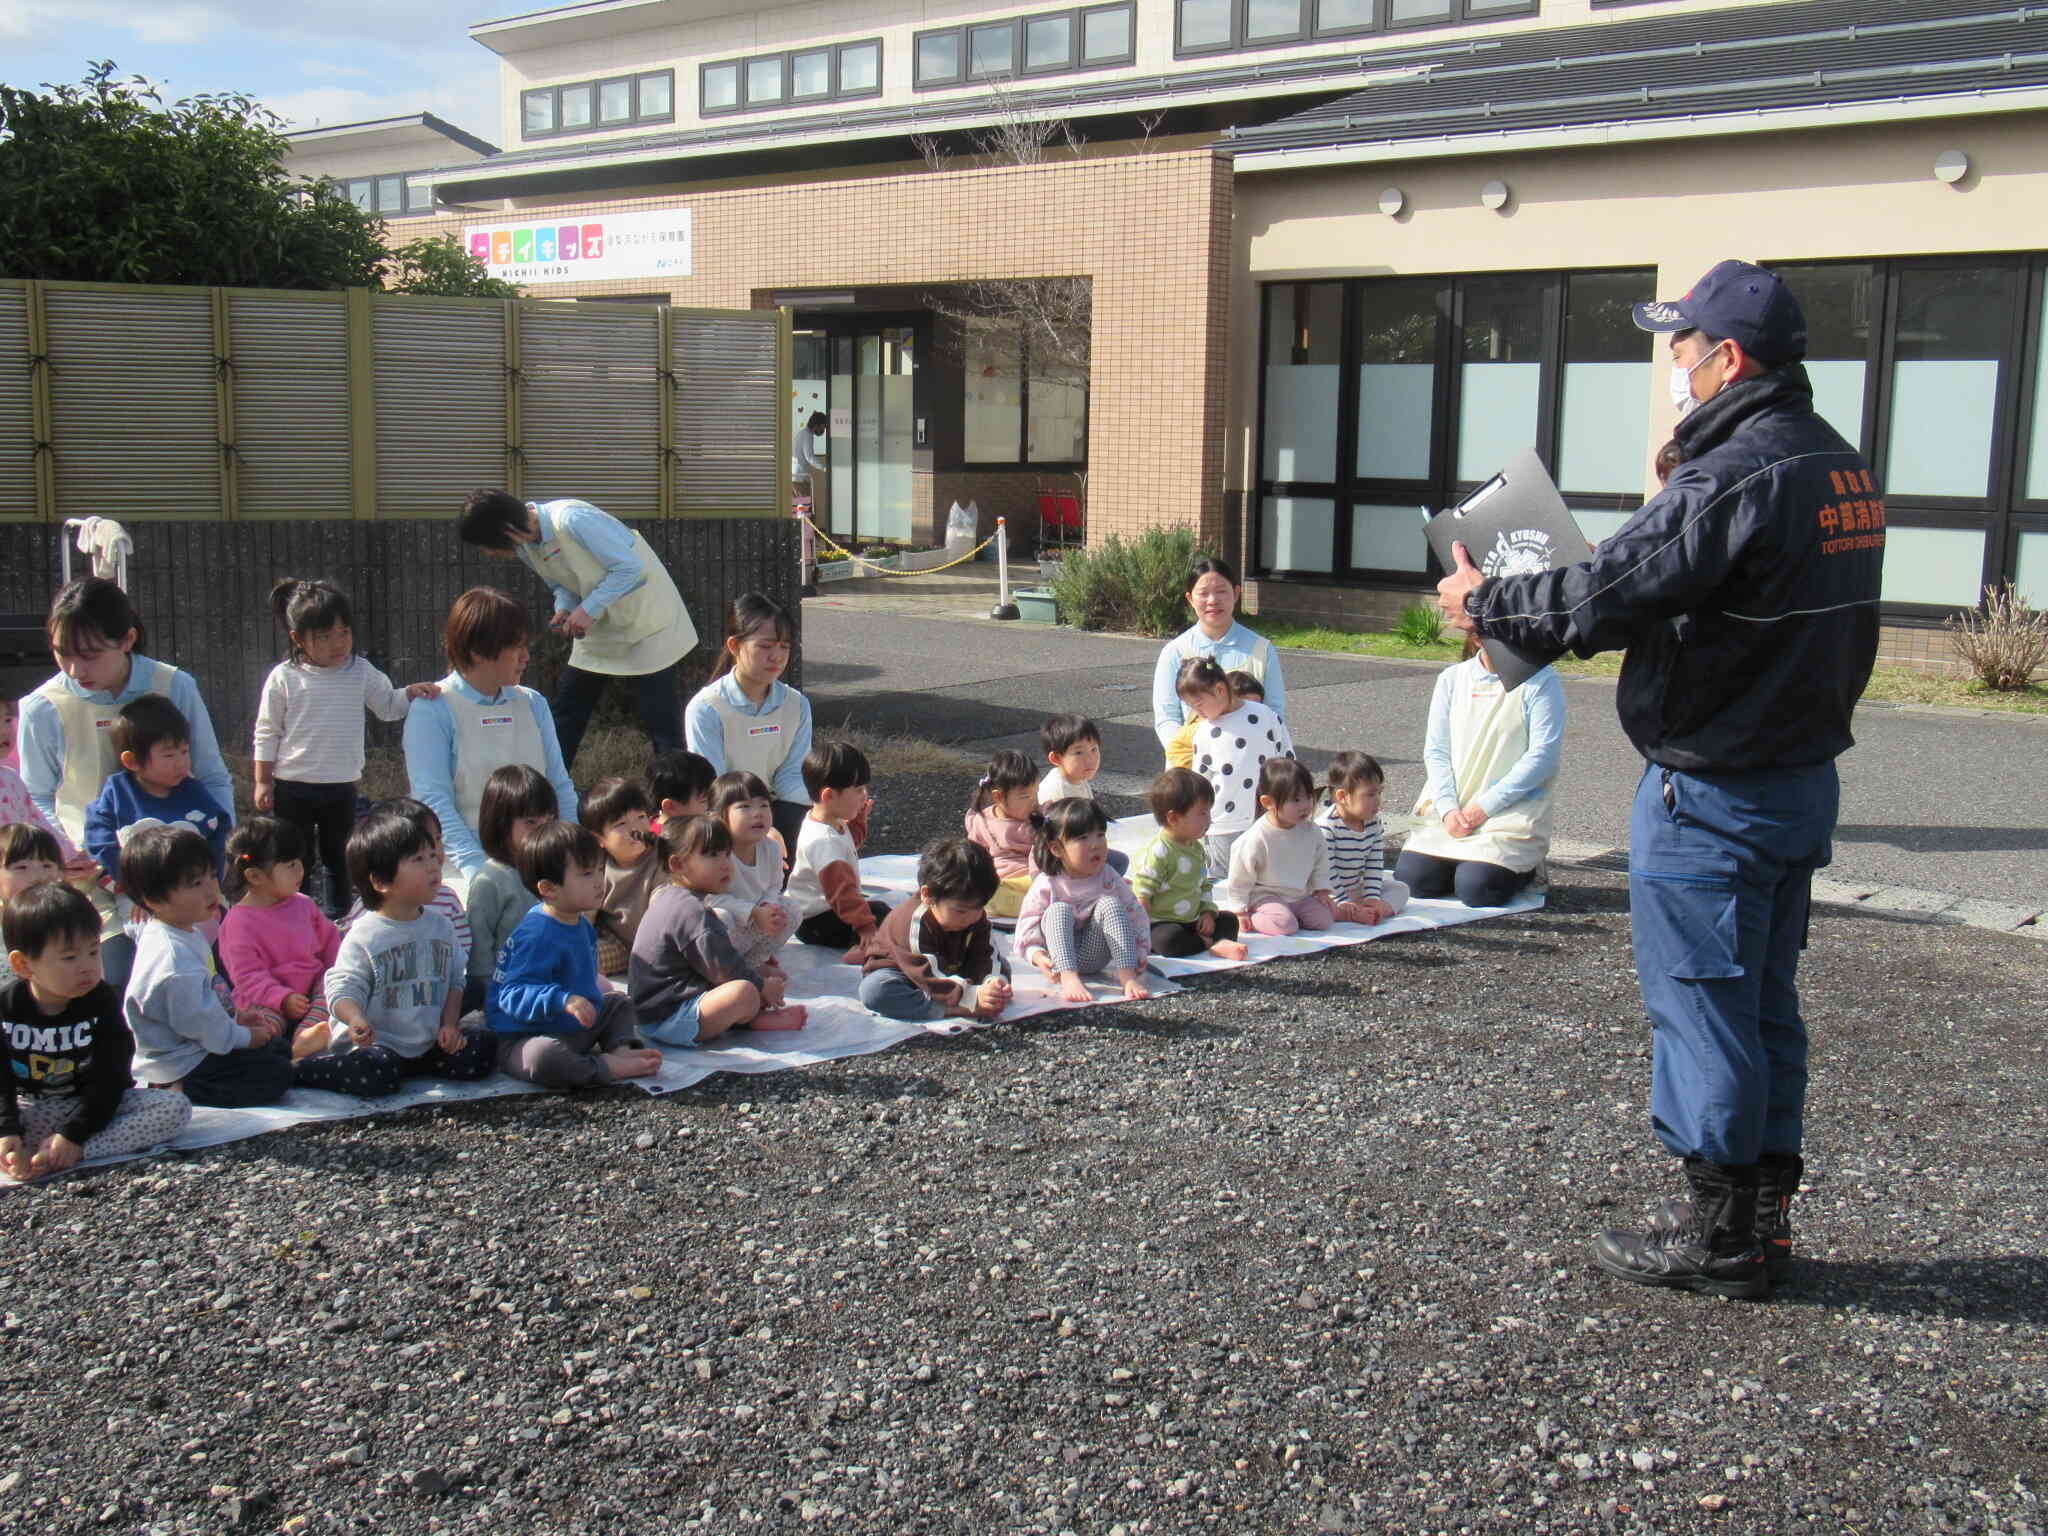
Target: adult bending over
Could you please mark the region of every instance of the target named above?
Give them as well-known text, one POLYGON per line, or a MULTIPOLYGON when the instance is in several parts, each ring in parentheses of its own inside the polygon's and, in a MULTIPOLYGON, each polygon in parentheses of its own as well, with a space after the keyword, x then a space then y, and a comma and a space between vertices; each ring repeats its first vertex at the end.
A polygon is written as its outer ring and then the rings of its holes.
POLYGON ((415 700, 405 721, 403 743, 412 795, 431 809, 441 822, 446 850, 445 879, 461 894, 488 859, 479 831, 483 791, 495 769, 517 763, 534 768, 552 784, 563 819, 577 816, 577 792, 565 766, 550 708, 541 694, 518 684, 530 655, 528 621, 524 607, 503 591, 482 586, 463 593, 451 607, 443 642, 453 670, 440 683, 439 697, 415 700))
POLYGON ((1424 751, 1427 780, 1414 812, 1422 821, 1409 836, 1394 874, 1416 897, 1439 898, 1451 895, 1470 907, 1504 906, 1530 882, 1546 855, 1551 835, 1552 789, 1560 762, 1567 713, 1563 690, 1554 669, 1546 666, 1510 693, 1503 686, 1480 642, 1468 635, 1464 659, 1440 673, 1433 694, 1424 751))
POLYGON ((1451 622, 1546 655, 1627 647, 1616 695, 1621 724, 1647 762, 1634 799, 1630 838, 1631 925, 1638 978, 1654 1025, 1651 1124, 1668 1149, 1684 1159, 1692 1200, 1667 1206, 1643 1233, 1605 1232, 1594 1243, 1599 1267, 1627 1281, 1757 1298, 1790 1269, 1790 1201, 1800 1182, 1808 1043, 1795 984, 1815 868, 1826 865, 1840 798, 1835 759, 1852 744, 1851 716, 1876 656, 1885 513, 1867 464, 1817 413, 1803 366, 1807 330, 1799 303, 1772 272, 1731 260, 1715 266, 1680 300, 1637 306, 1637 326, 1668 335, 1681 459, 1666 487, 1582 564, 1537 575, 1485 579, 1466 557, 1438 589, 1451 622))
POLYGON ((585 729, 610 677, 632 682, 639 716, 657 754, 682 746, 676 665, 697 643, 696 629, 668 571, 643 537, 591 503, 571 498, 532 504, 501 490, 478 489, 468 496, 459 523, 460 538, 497 558, 518 558, 547 582, 555 598, 551 627, 574 642, 559 681, 553 707, 564 761, 573 765, 585 729))
POLYGON ((1152 695, 1155 731, 1164 749, 1177 735, 1200 721, 1179 696, 1178 685, 1183 663, 1194 656, 1213 657, 1224 671, 1248 671, 1263 684, 1265 701, 1284 720, 1286 713, 1285 683, 1277 653, 1269 641, 1237 622, 1234 615, 1239 589, 1233 566, 1219 557, 1205 557, 1195 562, 1184 583, 1184 594, 1197 623, 1164 645, 1156 664, 1152 695))

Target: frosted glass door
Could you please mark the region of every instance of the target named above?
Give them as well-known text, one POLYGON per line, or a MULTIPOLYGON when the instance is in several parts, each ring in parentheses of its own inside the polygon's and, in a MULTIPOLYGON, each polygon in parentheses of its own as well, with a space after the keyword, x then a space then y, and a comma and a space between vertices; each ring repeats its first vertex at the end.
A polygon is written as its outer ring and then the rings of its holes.
POLYGON ((902 373, 880 377, 880 430, 877 496, 869 526, 874 536, 893 541, 906 541, 910 538, 913 429, 913 377, 902 373))
POLYGON ((878 537, 876 514, 882 495, 882 392, 880 388, 880 338, 866 335, 858 339, 859 372, 855 414, 855 456, 856 530, 862 538, 878 537))
POLYGON ((855 435, 856 395, 852 341, 844 337, 834 340, 834 371, 831 375, 828 410, 830 416, 828 461, 831 489, 829 499, 829 530, 843 540, 852 536, 855 511, 855 435))

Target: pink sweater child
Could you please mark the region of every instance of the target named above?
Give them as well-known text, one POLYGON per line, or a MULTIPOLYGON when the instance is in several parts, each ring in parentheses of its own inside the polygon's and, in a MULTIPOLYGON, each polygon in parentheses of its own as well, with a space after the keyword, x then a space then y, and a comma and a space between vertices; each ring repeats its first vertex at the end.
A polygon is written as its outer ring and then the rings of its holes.
POLYGON ((36 826, 52 833, 65 860, 71 859, 77 851, 61 828, 49 821, 35 805, 20 776, 12 767, 0 763, 0 825, 21 824, 36 826))
POLYGON ((964 829, 969 840, 985 848, 991 855, 999 879, 1029 878, 1035 871, 1031 861, 1036 830, 1030 819, 999 817, 991 806, 967 813, 964 819, 964 829))
POLYGON ((1150 952, 1150 921, 1124 877, 1105 864, 1093 877, 1078 878, 1064 873, 1039 873, 1025 895, 1014 934, 1013 953, 1029 960, 1035 950, 1045 950, 1059 970, 1086 974, 1116 966, 1142 968, 1150 952), (1056 908, 1066 908, 1065 917, 1048 927, 1048 918, 1056 908))
POLYGON ((324 997, 324 976, 337 957, 342 934, 305 893, 296 893, 271 907, 258 907, 243 901, 230 908, 222 923, 218 947, 233 987, 236 1007, 264 1009, 285 1020, 288 1029, 310 1030, 308 1044, 316 1036, 324 1041, 328 1014, 324 997), (293 994, 307 999, 311 1007, 300 1019, 290 1019, 284 1004, 293 994))

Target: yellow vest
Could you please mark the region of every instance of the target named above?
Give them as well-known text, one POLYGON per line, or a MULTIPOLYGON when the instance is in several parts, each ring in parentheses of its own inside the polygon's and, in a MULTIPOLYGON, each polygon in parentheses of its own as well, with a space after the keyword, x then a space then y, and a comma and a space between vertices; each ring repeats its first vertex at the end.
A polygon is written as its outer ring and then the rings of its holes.
MULTIPOLYGON (((642 566, 642 581, 599 614, 588 634, 573 642, 569 664, 581 670, 617 676, 640 676, 673 665, 696 646, 698 637, 684 603, 664 565, 643 536, 635 532, 633 554, 642 566)), ((519 555, 546 580, 585 598, 597 589, 608 574, 607 568, 556 521, 554 538, 520 546, 519 555)))

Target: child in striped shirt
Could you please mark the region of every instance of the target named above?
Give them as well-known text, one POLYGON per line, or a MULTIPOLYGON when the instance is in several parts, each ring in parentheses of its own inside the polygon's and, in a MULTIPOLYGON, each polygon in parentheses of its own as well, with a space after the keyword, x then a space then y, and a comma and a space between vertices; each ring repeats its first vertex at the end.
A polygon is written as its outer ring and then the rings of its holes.
POLYGON ((1384 826, 1379 814, 1385 776, 1379 761, 1362 751, 1345 751, 1334 756, 1327 771, 1328 804, 1315 820, 1327 844, 1332 889, 1339 921, 1376 925, 1405 909, 1410 894, 1407 885, 1384 874, 1384 826))
POLYGON ((358 785, 364 766, 364 712, 392 722, 403 720, 413 699, 438 695, 438 684, 426 681, 399 688, 380 670, 353 652, 352 610, 347 595, 329 582, 287 578, 276 583, 271 594, 272 609, 289 636, 290 658, 269 672, 253 732, 253 798, 256 811, 273 814, 294 826, 327 870, 329 914, 346 910, 350 902, 345 845, 355 823, 358 785))

